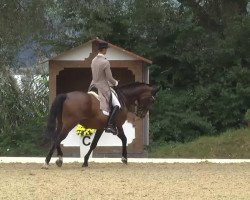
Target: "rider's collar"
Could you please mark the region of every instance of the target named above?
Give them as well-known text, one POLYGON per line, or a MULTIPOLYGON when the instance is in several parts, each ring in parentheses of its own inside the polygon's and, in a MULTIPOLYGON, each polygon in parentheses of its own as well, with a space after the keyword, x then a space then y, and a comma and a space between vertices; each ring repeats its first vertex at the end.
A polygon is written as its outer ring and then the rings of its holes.
POLYGON ((104 54, 100 53, 98 53, 98 57, 99 56, 106 58, 104 54))

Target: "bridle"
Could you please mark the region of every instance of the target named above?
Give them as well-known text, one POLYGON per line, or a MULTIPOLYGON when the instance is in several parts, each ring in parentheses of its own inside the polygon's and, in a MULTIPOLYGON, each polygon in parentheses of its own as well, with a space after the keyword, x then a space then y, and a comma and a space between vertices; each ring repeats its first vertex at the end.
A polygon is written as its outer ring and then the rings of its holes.
MULTIPOLYGON (((137 116, 140 117, 142 116, 144 109, 143 104, 140 104, 138 100, 136 100, 134 104, 135 108, 133 113, 137 116)), ((151 98, 154 102, 155 98, 154 96, 148 96, 141 99, 142 102, 144 99, 148 99, 151 98)))
MULTIPOLYGON (((155 95, 157 91, 157 90, 152 89, 150 96, 148 93, 147 95, 142 97, 143 98, 137 98, 135 101, 133 97, 131 98, 127 98, 127 97, 122 89, 118 88, 116 90, 115 88, 117 95, 118 93, 119 101, 120 99, 124 107, 127 107, 128 111, 132 113, 141 118, 143 118, 145 113, 146 112, 148 111, 150 106, 155 100, 155 95)), ((135 85, 141 86, 140 85, 146 86, 144 85, 146 84, 140 83, 140 84, 136 83, 135 85)))

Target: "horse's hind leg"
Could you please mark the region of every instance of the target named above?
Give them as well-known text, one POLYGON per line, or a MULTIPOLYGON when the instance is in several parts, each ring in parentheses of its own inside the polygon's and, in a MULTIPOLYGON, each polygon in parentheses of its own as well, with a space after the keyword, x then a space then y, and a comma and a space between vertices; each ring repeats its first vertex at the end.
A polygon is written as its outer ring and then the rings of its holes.
POLYGON ((61 149, 61 145, 60 147, 61 142, 65 139, 70 131, 71 130, 75 127, 74 126, 66 127, 64 126, 62 129, 62 130, 57 139, 58 141, 57 140, 57 145, 56 147, 58 155, 58 159, 56 161, 56 165, 59 167, 61 167, 63 163, 63 153, 61 149))
MULTIPOLYGON (((47 168, 51 159, 52 156, 55 150, 56 147, 58 152, 59 157, 59 161, 56 162, 57 165, 60 166, 58 165, 62 166, 62 156, 63 156, 60 146, 61 141, 65 139, 67 137, 68 133, 74 126, 70 126, 70 127, 63 126, 63 127, 55 140, 47 156, 46 155, 45 164, 44 168, 47 168)), ((59 128, 58 132, 60 130, 59 128)))
POLYGON ((83 167, 87 167, 88 165, 88 160, 91 153, 96 147, 99 140, 102 134, 103 130, 104 129, 100 129, 96 130, 96 132, 94 138, 92 142, 89 150, 85 156, 84 158, 84 162, 82 166, 83 167))
POLYGON ((59 136, 57 137, 62 136, 58 139, 59 141, 57 146, 56 146, 58 158, 56 161, 56 165, 59 167, 61 167, 63 162, 63 153, 60 146, 61 141, 65 139, 67 135, 67 134, 62 135, 62 134, 59 133, 61 133, 63 124, 61 119, 59 119, 58 122, 58 132, 59 134, 56 134, 59 136))
MULTIPOLYGON (((46 157, 44 166, 42 167, 46 169, 47 169, 49 165, 49 163, 54 152, 55 151, 57 138, 55 138, 49 151, 49 152, 46 157)), ((58 134, 59 136, 61 131, 61 126, 60 128, 59 126, 55 133, 55 134, 58 138, 58 134)))
POLYGON ((60 137, 58 144, 56 148, 57 148, 58 158, 56 161, 56 165, 59 167, 61 167, 63 163, 63 152, 62 152, 60 144, 62 140, 63 141, 67 136, 69 134, 65 132, 63 136, 62 134, 62 137, 60 137))
POLYGON ((122 143, 122 156, 121 161, 125 164, 127 164, 127 139, 124 133, 124 131, 122 127, 118 127, 118 134, 117 136, 121 139, 122 143))
POLYGON ((54 141, 49 152, 46 157, 44 166, 41 168, 47 169, 49 165, 49 163, 54 152, 55 148, 55 143, 54 141))

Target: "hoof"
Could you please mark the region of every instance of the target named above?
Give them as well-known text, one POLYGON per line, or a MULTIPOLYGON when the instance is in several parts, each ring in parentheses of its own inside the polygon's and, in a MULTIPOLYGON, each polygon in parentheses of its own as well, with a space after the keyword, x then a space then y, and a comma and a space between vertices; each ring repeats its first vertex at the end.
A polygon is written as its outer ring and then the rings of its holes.
POLYGON ((122 161, 123 164, 127 164, 127 158, 122 157, 121 161, 122 161))
POLYGON ((83 163, 82 167, 88 167, 88 163, 83 163))
POLYGON ((63 163, 63 161, 59 159, 57 160, 56 161, 56 165, 59 167, 61 167, 63 163))
POLYGON ((49 165, 45 163, 41 168, 41 169, 45 169, 48 170, 49 169, 49 165))

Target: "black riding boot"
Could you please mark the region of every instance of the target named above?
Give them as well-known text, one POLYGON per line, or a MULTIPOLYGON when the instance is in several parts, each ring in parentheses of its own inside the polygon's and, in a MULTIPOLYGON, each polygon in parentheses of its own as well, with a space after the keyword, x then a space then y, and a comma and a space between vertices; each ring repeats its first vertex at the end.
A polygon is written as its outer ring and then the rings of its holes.
POLYGON ((110 111, 110 115, 108 121, 107 126, 105 130, 105 131, 109 133, 114 133, 112 134, 117 135, 117 129, 115 125, 115 121, 117 114, 119 111, 119 106, 114 106, 111 112, 110 111))

